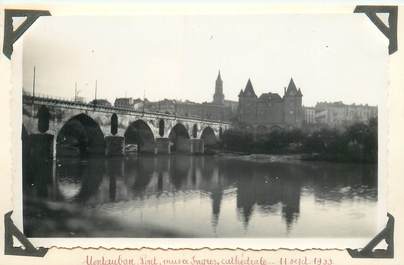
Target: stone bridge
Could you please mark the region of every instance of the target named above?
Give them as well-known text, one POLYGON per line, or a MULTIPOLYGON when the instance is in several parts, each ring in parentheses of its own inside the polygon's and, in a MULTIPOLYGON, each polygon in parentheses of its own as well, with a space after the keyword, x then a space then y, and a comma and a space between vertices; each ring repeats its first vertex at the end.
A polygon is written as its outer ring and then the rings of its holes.
POLYGON ((122 155, 126 152, 145 152, 157 154, 168 154, 174 151, 193 154, 204 153, 206 147, 213 146, 220 138, 222 133, 232 125, 227 121, 207 120, 194 117, 181 117, 173 114, 139 111, 128 108, 104 106, 43 97, 34 97, 24 94, 23 99, 23 146, 29 149, 31 154, 39 153, 48 157, 65 156, 90 155, 94 154, 101 155, 122 155))

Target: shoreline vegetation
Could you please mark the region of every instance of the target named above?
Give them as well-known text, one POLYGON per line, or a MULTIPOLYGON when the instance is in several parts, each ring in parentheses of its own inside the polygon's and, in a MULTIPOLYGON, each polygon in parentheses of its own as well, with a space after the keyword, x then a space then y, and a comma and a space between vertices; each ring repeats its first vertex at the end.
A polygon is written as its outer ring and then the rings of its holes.
POLYGON ((233 155, 244 156, 247 160, 272 162, 290 160, 321 161, 351 163, 377 163, 378 151, 378 139, 377 132, 378 128, 377 119, 372 119, 367 123, 356 123, 346 127, 342 130, 326 128, 311 132, 295 129, 289 131, 278 130, 255 136, 251 133, 235 129, 228 130, 223 133, 221 141, 215 148, 209 149, 206 151, 213 153, 217 150, 222 155, 233 155))

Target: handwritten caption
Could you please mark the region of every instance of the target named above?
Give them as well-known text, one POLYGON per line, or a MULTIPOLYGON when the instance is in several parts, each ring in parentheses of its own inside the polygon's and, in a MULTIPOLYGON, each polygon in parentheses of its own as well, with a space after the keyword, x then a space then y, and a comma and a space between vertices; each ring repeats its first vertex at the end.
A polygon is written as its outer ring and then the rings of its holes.
POLYGON ((247 255, 237 255, 225 257, 213 258, 199 257, 195 255, 188 257, 167 258, 155 256, 138 256, 134 257, 121 255, 114 257, 87 255, 85 260, 83 263, 87 265, 334 265, 332 258, 303 256, 301 257, 283 257, 271 260, 270 258, 261 256, 257 257, 256 256, 252 257, 247 255))

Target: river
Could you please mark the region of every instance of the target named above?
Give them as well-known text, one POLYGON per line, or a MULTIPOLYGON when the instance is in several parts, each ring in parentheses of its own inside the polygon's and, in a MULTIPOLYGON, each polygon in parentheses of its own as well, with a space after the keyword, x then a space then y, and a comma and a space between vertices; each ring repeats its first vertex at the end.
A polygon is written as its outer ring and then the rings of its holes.
POLYGON ((184 155, 158 156, 145 156, 122 158, 61 159, 47 164, 37 165, 25 173, 24 186, 24 232, 31 237, 252 237, 371 237, 376 233, 377 199, 377 169, 376 165, 293 161, 268 162, 254 161, 235 156, 188 156, 184 155))

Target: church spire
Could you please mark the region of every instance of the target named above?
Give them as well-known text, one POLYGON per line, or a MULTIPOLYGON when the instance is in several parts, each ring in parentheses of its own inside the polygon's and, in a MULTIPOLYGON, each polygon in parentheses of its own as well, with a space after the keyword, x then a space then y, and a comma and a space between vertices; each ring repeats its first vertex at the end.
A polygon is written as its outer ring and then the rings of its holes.
POLYGON ((216 81, 218 82, 218 81, 222 82, 220 70, 218 72, 218 76, 216 81))
POLYGON ((223 79, 222 81, 220 70, 219 69, 218 75, 216 81, 215 88, 215 92, 213 98, 213 103, 218 104, 224 104, 223 84, 223 79))

